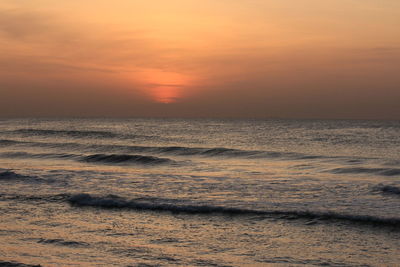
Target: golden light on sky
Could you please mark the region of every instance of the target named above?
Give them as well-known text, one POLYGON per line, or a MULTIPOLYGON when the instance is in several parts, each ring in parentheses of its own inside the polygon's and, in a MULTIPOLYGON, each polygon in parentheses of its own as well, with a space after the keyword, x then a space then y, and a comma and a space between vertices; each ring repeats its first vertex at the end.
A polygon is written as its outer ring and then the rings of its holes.
POLYGON ((235 1, 221 0, 172 0, 132 1, 128 0, 100 1, 2 0, 0 6, 0 114, 4 116, 144 116, 225 117, 385 118, 399 118, 400 80, 398 73, 400 66, 400 2, 396 0, 330 0, 326 1, 314 0, 239 0, 235 1))

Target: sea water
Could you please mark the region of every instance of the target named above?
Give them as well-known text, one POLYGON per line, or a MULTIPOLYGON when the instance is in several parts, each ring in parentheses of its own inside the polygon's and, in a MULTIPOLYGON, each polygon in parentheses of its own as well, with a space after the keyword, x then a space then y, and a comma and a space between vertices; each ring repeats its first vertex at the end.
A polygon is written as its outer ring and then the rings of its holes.
POLYGON ((400 121, 300 120, 110 119, 9 119, 0 121, 0 267, 14 261, 15 266, 37 265, 50 266, 325 266, 398 266, 400 262, 400 121))

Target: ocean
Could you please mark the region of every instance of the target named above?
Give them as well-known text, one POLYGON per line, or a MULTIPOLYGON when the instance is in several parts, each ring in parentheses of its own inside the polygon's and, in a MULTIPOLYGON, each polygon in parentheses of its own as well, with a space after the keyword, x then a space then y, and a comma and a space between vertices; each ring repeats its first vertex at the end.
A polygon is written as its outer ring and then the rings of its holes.
POLYGON ((0 266, 204 266, 400 266, 400 121, 318 120, 221 120, 191 119, 1 119, 0 127, 0 266))

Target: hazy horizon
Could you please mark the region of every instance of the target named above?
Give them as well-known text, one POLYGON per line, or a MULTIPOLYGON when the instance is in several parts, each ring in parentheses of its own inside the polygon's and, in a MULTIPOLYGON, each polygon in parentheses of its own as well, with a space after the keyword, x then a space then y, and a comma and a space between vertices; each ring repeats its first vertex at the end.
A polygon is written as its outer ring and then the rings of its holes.
POLYGON ((26 115, 24 116, 0 116, 0 120, 68 120, 119 120, 123 121, 130 120, 172 120, 170 121, 179 120, 191 120, 206 121, 210 120, 221 121, 367 121, 396 122, 400 121, 400 119, 390 119, 358 118, 336 118, 314 117, 237 117, 221 117, 216 116, 212 117, 205 117, 197 116, 199 117, 190 116, 192 117, 162 116, 125 116, 127 117, 119 116, 32 116, 26 115))
POLYGON ((400 24, 400 2, 393 0, 376 1, 372 0, 360 1, 353 0, 333 1, 302 0, 298 1, 196 1, 137 1, 117 0, 112 2, 91 0, 79 1, 22 0, 18 1, 5 0, 0 3, 0 95, 0 117, 57 117, 168 118, 341 119, 373 119, 400 120, 400 36, 398 32, 400 24))

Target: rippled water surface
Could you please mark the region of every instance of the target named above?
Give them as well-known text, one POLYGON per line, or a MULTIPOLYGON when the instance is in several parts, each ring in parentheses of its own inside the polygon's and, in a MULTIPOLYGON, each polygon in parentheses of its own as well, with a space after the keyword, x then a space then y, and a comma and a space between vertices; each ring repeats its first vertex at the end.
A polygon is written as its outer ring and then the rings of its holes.
POLYGON ((246 120, 156 120, 146 119, 114 120, 109 119, 17 120, 0 120, 0 267, 9 262, 32 265, 53 266, 329 266, 397 266, 400 261, 400 122, 390 121, 246 120))

